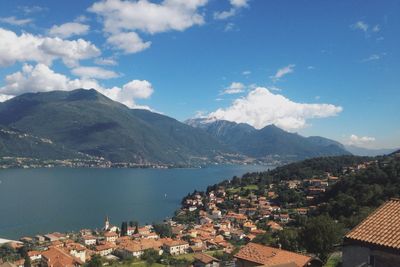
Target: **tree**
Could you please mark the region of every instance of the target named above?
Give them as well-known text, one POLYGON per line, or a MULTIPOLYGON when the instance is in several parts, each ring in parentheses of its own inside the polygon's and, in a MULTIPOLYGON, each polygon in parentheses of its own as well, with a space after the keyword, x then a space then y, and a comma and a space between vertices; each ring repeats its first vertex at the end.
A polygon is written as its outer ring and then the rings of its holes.
POLYGON ((159 261, 160 257, 159 253, 156 250, 152 249, 146 249, 141 256, 141 259, 146 261, 146 264, 149 266, 153 265, 155 262, 159 261))
POLYGON ((88 262, 86 266, 89 267, 101 267, 103 263, 102 262, 102 257, 96 254, 95 255, 94 254, 89 262, 88 262))
POLYGON ((167 224, 153 224, 154 231, 162 238, 167 237, 172 237, 172 235, 173 235, 171 226, 167 224))
POLYGON ((327 215, 322 215, 315 217, 308 220, 304 228, 300 232, 299 237, 307 251, 313 253, 317 254, 321 260, 325 261, 330 252, 332 252, 335 244, 339 243, 343 231, 342 227, 327 215))
POLYGON ((285 228, 277 234, 278 240, 276 241, 280 244, 282 248, 291 251, 296 251, 300 250, 298 229, 297 230, 293 228, 285 228))
POLYGON ((31 267, 31 262, 30 257, 26 254, 24 258, 25 259, 24 263, 24 267, 31 267))
POLYGON ((121 227, 121 236, 126 236, 127 234, 128 226, 127 222, 122 222, 121 227))
POLYGON ((270 233, 267 232, 267 233, 257 235, 252 241, 252 242, 261 244, 265 245, 269 245, 274 242, 273 238, 270 233))

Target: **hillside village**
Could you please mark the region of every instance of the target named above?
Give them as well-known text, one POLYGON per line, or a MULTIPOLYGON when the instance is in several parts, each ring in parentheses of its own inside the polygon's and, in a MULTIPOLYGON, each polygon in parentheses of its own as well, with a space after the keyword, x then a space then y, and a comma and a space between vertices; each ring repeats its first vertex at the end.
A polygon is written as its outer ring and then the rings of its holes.
MULTIPOLYGON (((114 265, 144 261, 150 264, 154 263, 179 266, 259 266, 249 264, 258 255, 272 255, 275 263, 288 264, 294 261, 293 265, 283 266, 321 266, 327 258, 320 258, 321 254, 290 249, 284 244, 286 235, 281 235, 285 230, 295 227, 297 221, 312 216, 323 204, 321 200, 326 192, 347 175, 357 173, 377 164, 377 160, 368 160, 354 165, 343 167, 338 175, 328 172, 322 175, 305 179, 291 179, 272 182, 263 187, 253 184, 243 186, 233 185, 233 179, 208 188, 206 192, 195 192, 182 199, 182 206, 171 220, 167 220, 160 224, 138 226, 137 222, 123 222, 121 227, 112 224, 107 216, 102 229, 83 229, 76 233, 53 233, 22 238, 17 242, 7 243, 9 255, 5 255, 4 245, 2 251, 2 259, 16 266, 38 266, 99 266, 93 265, 96 260, 102 264, 114 265), (293 190, 300 195, 295 198, 285 198, 286 190, 293 190)), ((266 264, 270 257, 258 259, 259 263, 268 266, 279 266, 266 264)))

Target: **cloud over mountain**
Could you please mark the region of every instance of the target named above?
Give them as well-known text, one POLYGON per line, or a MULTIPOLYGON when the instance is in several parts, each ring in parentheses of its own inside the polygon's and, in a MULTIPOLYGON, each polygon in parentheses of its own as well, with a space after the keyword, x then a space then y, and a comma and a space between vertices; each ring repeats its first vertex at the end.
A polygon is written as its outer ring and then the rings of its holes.
POLYGON ((342 111, 342 107, 329 104, 318 104, 298 103, 291 100, 280 94, 273 94, 268 88, 258 87, 248 93, 247 96, 236 99, 228 108, 220 108, 215 111, 208 114, 207 117, 211 119, 226 120, 241 123, 247 123, 258 129, 262 128, 270 124, 274 124, 281 128, 291 131, 306 127, 308 119, 319 118, 324 118, 334 116, 338 114, 342 111))
POLYGON ((93 58, 99 56, 101 52, 96 46, 89 41, 86 41, 82 39, 72 40, 64 40, 60 38, 44 37, 28 33, 24 33, 18 35, 12 31, 0 28, 0 66, 3 67, 12 65, 17 62, 21 62, 32 61, 48 65, 51 65, 54 60, 60 59, 68 66, 77 66, 80 60, 93 58))

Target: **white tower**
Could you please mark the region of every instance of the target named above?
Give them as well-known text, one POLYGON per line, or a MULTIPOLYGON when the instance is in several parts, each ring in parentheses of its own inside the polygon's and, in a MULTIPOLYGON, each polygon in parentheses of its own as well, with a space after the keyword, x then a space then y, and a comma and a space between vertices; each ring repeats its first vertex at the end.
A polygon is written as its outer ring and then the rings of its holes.
POLYGON ((104 229, 105 231, 109 230, 110 224, 108 215, 107 217, 106 215, 104 229))

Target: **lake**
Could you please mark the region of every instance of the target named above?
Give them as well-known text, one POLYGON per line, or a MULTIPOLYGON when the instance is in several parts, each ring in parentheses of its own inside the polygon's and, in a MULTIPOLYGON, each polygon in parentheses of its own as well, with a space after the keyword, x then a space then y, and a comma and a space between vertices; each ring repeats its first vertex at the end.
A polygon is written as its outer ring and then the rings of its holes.
POLYGON ((84 228, 102 228, 105 216, 109 216, 111 222, 119 227, 122 221, 136 220, 142 224, 162 221, 164 219, 172 216, 174 211, 179 207, 182 198, 194 190, 205 190, 208 185, 214 184, 234 176, 240 176, 246 172, 261 171, 274 167, 259 165, 227 165, 195 169, 93 169, 89 168, 13 169, 0 170, 0 237, 16 239, 23 236, 29 236, 57 231, 63 232, 78 230, 84 228))

